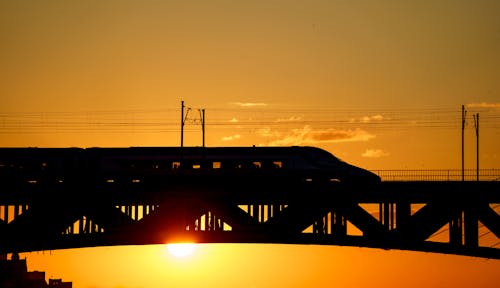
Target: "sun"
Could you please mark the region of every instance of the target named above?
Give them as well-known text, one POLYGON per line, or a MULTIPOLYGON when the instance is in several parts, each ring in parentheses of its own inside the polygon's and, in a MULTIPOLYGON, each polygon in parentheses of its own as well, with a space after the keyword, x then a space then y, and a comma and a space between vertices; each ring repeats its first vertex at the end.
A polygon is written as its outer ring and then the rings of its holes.
POLYGON ((170 243, 166 245, 168 252, 173 256, 177 258, 183 258, 187 257, 193 253, 195 249, 196 245, 195 243, 170 243))

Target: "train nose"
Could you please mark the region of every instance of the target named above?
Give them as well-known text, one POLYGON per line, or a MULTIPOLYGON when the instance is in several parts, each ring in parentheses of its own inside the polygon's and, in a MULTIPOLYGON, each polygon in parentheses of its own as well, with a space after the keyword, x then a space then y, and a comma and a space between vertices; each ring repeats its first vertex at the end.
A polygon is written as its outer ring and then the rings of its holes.
POLYGON ((376 174, 368 170, 360 168, 355 166, 351 166, 352 179, 356 179, 362 183, 377 183, 381 182, 381 177, 376 174))
POLYGON ((370 171, 366 170, 365 171, 365 175, 366 173, 365 177, 369 180, 367 181, 373 182, 377 182, 375 183, 381 182, 381 177, 378 175, 370 171))

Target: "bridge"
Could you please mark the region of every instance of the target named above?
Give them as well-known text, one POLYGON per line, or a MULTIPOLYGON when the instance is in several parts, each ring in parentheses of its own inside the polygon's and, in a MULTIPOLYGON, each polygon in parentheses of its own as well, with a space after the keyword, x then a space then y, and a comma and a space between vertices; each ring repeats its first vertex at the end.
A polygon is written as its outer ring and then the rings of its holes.
MULTIPOLYGON (((174 173, 135 173, 102 174, 88 165, 83 167, 69 161, 60 174, 46 168, 52 163, 38 159, 27 162, 27 157, 0 156, 0 254, 97 246, 158 244, 173 242, 218 243, 270 243, 332 245, 408 250, 500 259, 500 216, 496 211, 500 201, 500 181, 383 181, 379 183, 346 183, 335 181, 318 181, 277 172, 256 173, 252 171, 201 173, 179 169, 174 173), (482 243, 485 232, 493 237, 497 243, 482 243)), ((153 170, 163 168, 154 165, 153 170)))

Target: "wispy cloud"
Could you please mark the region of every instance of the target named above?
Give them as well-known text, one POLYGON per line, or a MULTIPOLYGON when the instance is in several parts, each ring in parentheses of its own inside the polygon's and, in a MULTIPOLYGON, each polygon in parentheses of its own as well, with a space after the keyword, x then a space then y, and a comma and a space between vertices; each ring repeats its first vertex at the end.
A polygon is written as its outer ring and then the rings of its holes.
POLYGON ((492 103, 483 102, 479 103, 472 103, 466 104, 467 107, 474 108, 500 108, 500 103, 492 103))
POLYGON ((275 121, 276 122, 294 122, 301 121, 303 118, 300 116, 292 116, 288 118, 280 118, 275 121))
POLYGON ((359 129, 340 130, 334 129, 314 130, 309 126, 307 125, 302 128, 296 129, 292 129, 291 133, 280 137, 281 138, 270 142, 268 146, 279 146, 300 145, 309 144, 328 143, 351 142, 364 142, 376 137, 365 130, 359 129))
POLYGON ((281 135, 278 132, 274 131, 270 128, 261 128, 256 131, 256 133, 257 135, 263 137, 278 137, 281 135))
POLYGON ((362 155, 362 157, 373 158, 378 158, 382 157, 389 156, 389 153, 384 151, 380 149, 367 149, 362 155))
POLYGON ((267 103, 257 102, 236 102, 232 104, 242 107, 260 107, 269 105, 267 103))
POLYGON ((349 122, 354 123, 369 123, 375 121, 379 121, 384 120, 384 117, 382 115, 378 114, 377 115, 367 116, 365 116, 357 118, 351 118, 349 121, 349 122))
POLYGON ((221 137, 223 138, 220 139, 223 141, 232 141, 238 139, 242 138, 241 137, 241 135, 237 134, 234 135, 221 137))

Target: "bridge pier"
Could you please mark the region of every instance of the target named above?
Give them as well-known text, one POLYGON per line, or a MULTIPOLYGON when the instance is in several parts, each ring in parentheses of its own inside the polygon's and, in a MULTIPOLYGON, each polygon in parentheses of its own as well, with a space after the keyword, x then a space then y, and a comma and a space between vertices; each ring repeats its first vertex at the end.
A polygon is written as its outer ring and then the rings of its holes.
POLYGON ((449 240, 451 245, 454 246, 462 246, 463 242, 462 243, 463 217, 462 213, 458 213, 460 214, 454 216, 451 220, 449 224, 449 240))
POLYGON ((314 220, 313 227, 313 233, 316 234, 320 235, 324 235, 328 234, 328 215, 326 215, 315 221, 314 220))
POLYGON ((313 234, 322 235, 332 235, 338 239, 344 238, 347 234, 347 222, 346 218, 340 210, 336 209, 329 212, 325 215, 318 219, 313 222, 313 234))
POLYGON ((466 242, 463 244, 469 248, 475 248, 479 246, 479 230, 477 210, 476 206, 472 206, 465 210, 464 215, 464 241, 466 242))
POLYGON ((393 230, 395 226, 394 219, 394 203, 386 202, 384 202, 379 204, 379 218, 382 225, 388 230, 393 230))
POLYGON ((332 234, 339 238, 344 238, 347 234, 347 223, 345 216, 338 210, 333 213, 332 212, 332 217, 331 226, 332 234))
POLYGON ((407 224, 410 220, 411 216, 411 204, 408 202, 401 202, 396 204, 396 227, 403 226, 407 224))
POLYGON ((449 241, 452 246, 465 246, 468 248, 475 248, 479 247, 479 228, 478 217, 475 205, 471 205, 455 215, 451 220, 449 224, 449 241))

